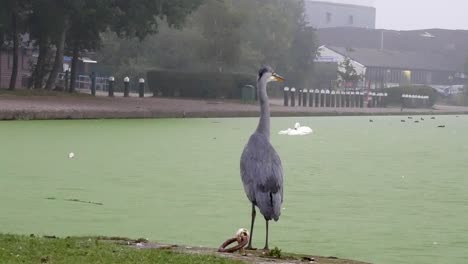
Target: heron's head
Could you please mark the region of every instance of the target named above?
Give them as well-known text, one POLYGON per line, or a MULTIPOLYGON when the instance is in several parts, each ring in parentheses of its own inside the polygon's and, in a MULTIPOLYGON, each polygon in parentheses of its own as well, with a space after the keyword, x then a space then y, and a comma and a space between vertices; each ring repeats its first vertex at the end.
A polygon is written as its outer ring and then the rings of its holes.
POLYGON ((270 66, 264 66, 259 70, 258 77, 258 81, 262 80, 268 83, 269 82, 274 82, 272 81, 279 82, 283 82, 284 80, 284 78, 276 73, 274 71, 270 66))

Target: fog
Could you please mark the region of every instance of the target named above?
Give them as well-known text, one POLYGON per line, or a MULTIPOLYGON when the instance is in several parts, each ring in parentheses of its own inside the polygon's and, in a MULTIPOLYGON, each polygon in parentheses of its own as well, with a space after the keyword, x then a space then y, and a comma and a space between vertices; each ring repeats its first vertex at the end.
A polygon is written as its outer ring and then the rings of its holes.
POLYGON ((329 2, 334 2, 350 4, 370 5, 377 8, 377 28, 404 30, 433 28, 456 29, 464 29, 468 30, 468 19, 466 19, 466 10, 468 10, 468 1, 466 0, 379 0, 326 0, 329 2))

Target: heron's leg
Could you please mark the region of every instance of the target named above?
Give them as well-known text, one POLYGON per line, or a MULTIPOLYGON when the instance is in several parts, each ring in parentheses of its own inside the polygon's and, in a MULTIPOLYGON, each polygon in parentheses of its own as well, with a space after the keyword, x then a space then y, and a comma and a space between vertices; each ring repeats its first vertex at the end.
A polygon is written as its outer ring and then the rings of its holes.
POLYGON ((264 250, 269 250, 268 242, 269 228, 269 222, 270 221, 266 220, 266 240, 264 250))
POLYGON ((252 216, 251 225, 250 234, 249 243, 246 249, 252 250, 253 249, 252 246, 253 231, 254 225, 256 214, 255 206, 252 202, 252 216))

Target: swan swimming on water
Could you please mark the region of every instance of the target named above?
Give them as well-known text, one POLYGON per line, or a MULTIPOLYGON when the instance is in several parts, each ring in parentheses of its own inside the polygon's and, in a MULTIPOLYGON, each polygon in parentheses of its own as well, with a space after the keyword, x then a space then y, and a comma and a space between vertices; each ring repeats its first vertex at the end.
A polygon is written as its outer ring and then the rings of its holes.
POLYGON ((310 127, 304 126, 302 126, 298 123, 296 123, 293 129, 289 128, 286 130, 280 131, 279 134, 282 135, 298 136, 307 135, 313 133, 313 131, 310 127))

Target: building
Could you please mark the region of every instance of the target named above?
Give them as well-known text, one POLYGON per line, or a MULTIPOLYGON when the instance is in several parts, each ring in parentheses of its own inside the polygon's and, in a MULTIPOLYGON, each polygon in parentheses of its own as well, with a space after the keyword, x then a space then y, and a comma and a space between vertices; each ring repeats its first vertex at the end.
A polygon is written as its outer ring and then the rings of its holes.
MULTIPOLYGON (((80 57, 78 58, 77 67, 77 74, 80 75, 91 75, 92 72, 95 71, 95 66, 97 63, 97 61, 89 58, 87 57, 80 57)), ((71 71, 72 57, 68 56, 64 56, 63 65, 63 72, 70 71, 71 71)))
POLYGON ((317 33, 320 44, 329 46, 378 49, 405 51, 416 51, 442 54, 450 56, 458 56, 462 54, 468 55, 468 48, 466 44, 468 41, 468 30, 429 29, 400 31, 396 30, 367 29, 359 28, 350 28, 343 27, 339 28, 326 28, 318 29, 317 33))
POLYGON ((323 28, 346 27, 367 28, 374 29, 376 26, 376 8, 369 6, 355 5, 335 3, 320 1, 305 0, 306 19, 310 26, 319 29, 323 28))
POLYGON ((403 85, 427 85, 437 89, 454 86, 463 86, 467 77, 463 72, 463 64, 447 56, 440 54, 421 51, 408 51, 386 50, 371 48, 351 48, 328 46, 321 46, 319 49, 320 56, 317 61, 333 61, 339 63, 345 60, 345 58, 350 58, 352 63, 358 74, 362 74, 364 79, 360 86, 362 88, 369 88, 374 89, 385 88, 403 85))
POLYGON ((468 55, 468 30, 425 29, 404 31, 341 27, 339 28, 324 28, 317 30, 319 43, 322 47, 321 55, 318 61, 341 61, 347 56, 351 58, 356 69, 364 74, 366 78, 373 88, 388 87, 403 84, 420 84, 429 85, 444 94, 454 93, 460 90, 462 86, 467 80, 464 67, 465 61, 468 55))

